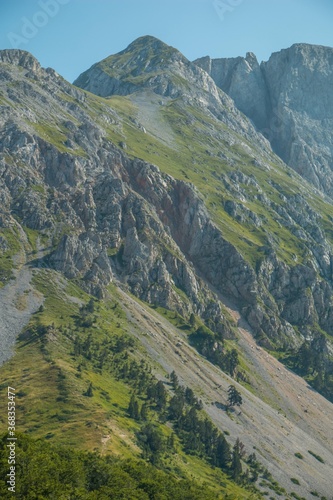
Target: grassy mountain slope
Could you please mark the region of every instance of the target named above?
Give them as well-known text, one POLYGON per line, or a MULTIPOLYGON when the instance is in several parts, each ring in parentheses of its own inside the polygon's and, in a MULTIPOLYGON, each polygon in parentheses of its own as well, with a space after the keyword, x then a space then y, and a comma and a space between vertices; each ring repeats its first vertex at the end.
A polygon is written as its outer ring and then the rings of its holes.
MULTIPOLYGON (((128 408, 131 395, 136 390, 135 379, 123 378, 119 354, 120 371, 107 360, 102 368, 95 358, 99 345, 106 345, 105 352, 125 353, 129 360, 136 363, 135 373, 139 375, 142 364, 148 368, 152 361, 138 341, 133 340, 132 329, 141 335, 148 334, 127 318, 119 300, 120 296, 115 287, 111 287, 105 300, 94 302, 93 323, 89 328, 90 314, 82 322, 82 306, 92 299, 73 283, 68 282, 58 273, 45 269, 34 269, 33 286, 45 297, 43 309, 35 313, 19 339, 14 357, 1 368, 1 392, 5 393, 8 385, 17 389, 16 411, 18 429, 37 439, 63 445, 72 449, 93 451, 98 453, 140 459, 143 447, 138 445, 138 432, 144 421, 139 422, 129 417, 128 408), (91 353, 78 354, 78 343, 91 345, 88 339, 94 339, 91 353), (86 394, 90 384, 93 388, 91 397, 86 394)), ((230 498, 259 498, 236 485, 220 470, 214 469, 199 456, 186 454, 179 438, 175 437, 173 448, 164 450, 158 466, 175 477, 188 478, 199 483, 207 483, 207 497, 224 494, 230 498)), ((155 423, 165 440, 173 434, 172 429, 158 418, 154 405, 148 403, 148 421, 155 423)), ((160 377, 169 376, 158 363, 153 363, 153 373, 160 377)), ((1 429, 6 429, 6 413, 1 412, 1 429)), ((144 398, 140 396, 140 403, 144 403, 144 398)))
MULTIPOLYGON (((1 367, 2 390, 9 384, 19 390, 18 418, 20 431, 58 444, 130 457, 141 455, 174 475, 207 482, 215 493, 237 498, 260 498, 232 481, 233 467, 216 468, 216 458, 208 455, 197 428, 196 440, 183 425, 189 404, 178 423, 146 393, 150 375, 164 381, 167 408, 175 394, 168 378, 174 369, 184 387, 191 387, 204 406, 196 411, 203 420, 206 413, 233 446, 238 435, 247 447, 242 463, 243 473, 249 468, 249 478, 233 477, 251 486, 254 467, 258 473, 257 487, 267 498, 310 498, 314 490, 328 496, 333 443, 325 438, 333 406, 263 351, 257 349, 249 331, 278 357, 296 357, 305 339, 316 352, 319 338, 318 354, 305 375, 317 384, 325 377, 324 389, 330 394, 332 384, 331 343, 332 299, 330 261, 332 249, 332 205, 273 155, 266 142, 199 68, 195 70, 178 52, 170 49, 164 55, 171 58, 161 62, 161 53, 148 52, 144 57, 145 73, 139 66, 135 75, 117 71, 117 85, 128 95, 100 97, 73 87, 50 70, 42 70, 30 55, 24 65, 2 62, 1 99, 1 279, 4 291, 16 292, 15 308, 27 311, 14 357, 1 367), (145 419, 154 423, 162 446, 153 455, 145 444, 145 419), (241 411, 226 411, 228 385, 235 384, 245 400, 241 411), (141 410, 145 402, 148 418, 131 418, 128 409, 133 393, 141 410), (239 359, 235 371, 224 363, 234 348, 239 359), (25 282, 15 289, 18 273, 27 271, 25 282), (262 465, 247 462, 254 451, 262 465), (285 383, 277 383, 281 370, 285 383)), ((111 60, 122 66, 126 63, 122 55, 111 60)), ((135 44, 134 61, 143 49, 135 44)), ((7 427, 2 414, 1 431, 7 427)))

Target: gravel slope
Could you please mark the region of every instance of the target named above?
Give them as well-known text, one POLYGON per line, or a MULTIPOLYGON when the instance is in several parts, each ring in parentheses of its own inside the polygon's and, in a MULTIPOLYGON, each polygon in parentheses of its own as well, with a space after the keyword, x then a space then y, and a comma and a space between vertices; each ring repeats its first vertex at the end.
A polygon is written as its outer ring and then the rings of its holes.
MULTIPOLYGON (((193 349, 184 342, 185 336, 153 311, 147 310, 124 293, 122 298, 127 309, 128 317, 138 325, 139 329, 133 328, 133 333, 139 338, 153 360, 164 369, 160 373, 175 370, 182 383, 192 387, 196 394, 203 399, 205 409, 217 426, 221 429, 228 430, 233 438, 239 437, 244 444, 248 453, 255 452, 260 461, 270 470, 276 480, 289 492, 294 492, 307 499, 314 498, 310 491, 316 491, 332 500, 333 442, 332 422, 333 418, 333 405, 307 385, 305 381, 288 370, 274 358, 256 345, 249 331, 245 327, 239 328, 239 343, 250 363, 252 363, 258 386, 266 402, 240 385, 203 358, 193 349), (232 382, 241 393, 244 401, 241 411, 237 410, 230 416, 220 407, 227 401, 227 388, 232 382), (308 453, 309 449, 323 458, 325 463, 321 463, 308 453), (290 478, 298 479, 300 486, 293 484, 290 478), (303 460, 294 456, 296 452, 303 454, 303 460), (140 330, 146 332, 143 336, 140 330)), ((270 489, 269 494, 271 498, 283 498, 276 496, 270 489)))
POLYGON ((37 311, 42 302, 42 296, 31 287, 32 272, 26 264, 20 268, 13 271, 15 279, 10 281, 7 285, 0 290, 0 366, 12 356, 16 339, 24 327, 28 322, 32 314, 37 311))

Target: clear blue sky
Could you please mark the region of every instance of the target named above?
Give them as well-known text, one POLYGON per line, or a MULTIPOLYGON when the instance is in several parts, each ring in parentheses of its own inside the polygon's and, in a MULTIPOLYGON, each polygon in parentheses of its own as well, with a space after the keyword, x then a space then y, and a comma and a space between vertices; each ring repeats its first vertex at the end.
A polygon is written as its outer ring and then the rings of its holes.
POLYGON ((123 49, 137 37, 150 34, 177 48, 188 58, 192 60, 200 56, 223 57, 243 56, 250 50, 257 55, 259 61, 268 59, 271 53, 288 47, 297 42, 302 42, 333 46, 333 0, 0 0, 0 48, 19 48, 27 50, 37 57, 44 67, 52 67, 71 82, 83 71, 96 62, 123 49))

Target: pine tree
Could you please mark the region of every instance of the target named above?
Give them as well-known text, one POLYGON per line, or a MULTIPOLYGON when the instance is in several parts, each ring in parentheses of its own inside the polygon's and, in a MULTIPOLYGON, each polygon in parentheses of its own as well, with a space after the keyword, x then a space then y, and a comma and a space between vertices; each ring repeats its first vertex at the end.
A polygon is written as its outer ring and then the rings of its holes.
POLYGON ((185 395, 186 403, 190 405, 194 405, 196 401, 196 399, 195 397, 192 389, 188 387, 186 387, 185 391, 185 395))
POLYGON ((91 298, 88 303, 86 307, 87 312, 89 313, 93 313, 95 308, 94 300, 95 299, 91 298))
POLYGON ((234 447, 234 449, 236 449, 238 454, 242 460, 245 456, 246 452, 245 451, 245 447, 241 440, 238 438, 237 437, 234 447))
POLYGON ((231 407, 236 405, 239 406, 242 404, 242 397, 240 393, 236 388, 234 385, 230 385, 228 389, 228 406, 231 407))
POLYGON ((182 417, 180 422, 179 423, 179 428, 183 429, 189 432, 194 431, 192 432, 196 432, 198 425, 198 419, 195 407, 191 407, 190 409, 186 411, 185 415, 182 417))
POLYGON ((235 445, 233 449, 232 458, 231 471, 231 475, 234 481, 239 484, 241 482, 242 470, 241 460, 239 450, 237 446, 235 445))
POLYGON ((176 394, 176 395, 172 397, 170 401, 168 411, 169 409, 169 415, 171 419, 173 419, 177 420, 182 416, 184 405, 184 398, 182 395, 176 394))
POLYGON ((157 392, 156 385, 157 384, 150 384, 147 389, 147 398, 150 400, 155 400, 157 392))
POLYGON ((164 451, 165 445, 165 440, 160 430, 150 423, 147 423, 142 427, 138 437, 143 449, 143 454, 145 458, 147 458, 154 464, 158 463, 160 454, 164 451))
POLYGON ((196 321, 194 313, 192 312, 189 319, 189 324, 190 322, 191 327, 194 327, 196 323, 196 321))
POLYGON ((228 352, 227 356, 228 370, 232 377, 234 375, 239 362, 238 354, 236 350, 237 349, 232 349, 232 350, 228 352))
POLYGON ((313 353, 310 346, 307 342, 304 342, 301 346, 297 354, 298 360, 298 366, 303 373, 306 374, 310 372, 313 367, 313 353))
POLYGON ((87 390, 85 394, 88 397, 92 397, 93 395, 93 386, 91 381, 90 383, 87 390))
POLYGON ((172 450, 176 449, 175 448, 175 435, 173 431, 172 433, 167 439, 167 447, 172 450))
POLYGON ((164 409, 166 405, 167 399, 167 394, 164 385, 162 381, 158 381, 156 385, 156 395, 155 397, 157 408, 160 410, 164 409))
POLYGON ((215 456, 216 465, 222 469, 225 469, 229 466, 231 459, 230 447, 228 443, 222 434, 219 434, 217 441, 215 456))
POLYGON ((140 415, 139 409, 139 405, 138 401, 134 395, 133 393, 132 395, 129 403, 128 410, 129 416, 134 419, 138 420, 140 415))
POLYGON ((148 404, 144 403, 141 408, 140 415, 141 420, 146 421, 148 418, 148 410, 147 405, 148 404))
POLYGON ((176 391, 179 386, 179 380, 177 376, 175 371, 173 370, 170 375, 170 379, 173 389, 176 391))

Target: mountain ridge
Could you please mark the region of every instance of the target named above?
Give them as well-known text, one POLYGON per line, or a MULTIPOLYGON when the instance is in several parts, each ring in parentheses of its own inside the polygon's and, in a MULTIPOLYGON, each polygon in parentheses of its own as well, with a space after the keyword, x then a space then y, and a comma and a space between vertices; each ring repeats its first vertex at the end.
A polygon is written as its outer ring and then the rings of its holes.
POLYGON ((219 86, 234 99, 236 104, 255 124, 258 130, 268 138, 274 151, 289 165, 311 183, 325 193, 332 197, 332 144, 330 131, 333 109, 333 104, 330 90, 333 76, 332 71, 333 48, 306 44, 295 44, 288 48, 272 54, 269 60, 259 65, 257 60, 251 56, 245 58, 219 59, 202 58, 195 61, 199 66, 208 71, 219 86))
MULTIPOLYGON (((71 85, 51 70, 33 69, 26 54, 5 54, 6 63, 0 69, 1 140, 0 144, 1 194, 1 281, 8 287, 12 271, 23 263, 32 267, 41 293, 48 297, 45 275, 58 291, 30 321, 47 320, 60 292, 61 276, 98 297, 102 310, 113 286, 113 298, 131 315, 125 304, 135 299, 142 301, 130 326, 109 311, 114 331, 121 327, 140 337, 150 353, 164 350, 164 343, 169 345, 167 353, 153 358, 161 377, 161 363, 167 364, 169 355, 189 380, 191 371, 186 365, 197 366, 193 346, 206 358, 202 365, 208 379, 211 371, 226 384, 234 381, 240 389, 251 381, 253 390, 258 391, 249 359, 238 346, 240 322, 246 319, 256 341, 283 359, 329 398, 332 384, 332 234, 333 206, 274 155, 266 141, 203 70, 197 69, 182 56, 179 69, 177 51, 170 49, 175 58, 161 63, 166 70, 155 78, 156 64, 140 68, 132 81, 128 81, 128 70, 117 55, 106 59, 116 64, 117 84, 102 70, 95 83, 112 93, 119 88, 123 93, 99 97, 71 85), (156 129, 167 127, 173 140, 162 140, 156 129), (229 364, 234 348, 242 360, 234 368, 229 364), (165 319, 152 321, 148 303, 165 319), (23 61, 23 71, 7 64, 12 55, 14 61, 23 61), (239 316, 228 309, 227 300, 235 302, 239 316), (310 349, 314 356, 306 358, 306 349, 310 349), (139 333, 133 326, 136 322, 141 324, 139 333), (148 321, 149 339, 144 333, 148 321), (20 264, 13 256, 21 254, 20 264), (199 74, 196 84, 190 81, 199 74)), ((75 342, 66 355, 67 373, 76 372, 70 352, 81 348, 68 331, 76 328, 71 314, 62 305, 65 321, 56 315, 55 331, 51 326, 44 339, 54 357, 52 342, 64 333, 65 343, 75 342)), ((307 461, 297 464, 291 442, 286 452, 295 473, 300 470, 302 484, 298 491, 308 495, 310 486, 306 479, 307 461)), ((318 490, 328 495, 329 484, 320 485, 322 473, 331 462, 331 449, 327 449, 324 467, 316 466, 313 480, 318 490)), ((223 415, 210 390, 206 411, 221 425, 223 415)), ((278 457, 269 458, 273 444, 269 436, 270 451, 261 450, 266 464, 273 470, 278 457)), ((289 470, 283 466, 280 471, 283 485, 291 492, 289 470)), ((30 323, 26 334, 33 346, 38 338, 30 323)), ((84 335, 95 331, 93 319, 84 335)), ((314 430, 311 444, 320 445, 314 430)), ((135 58, 139 52, 140 39, 134 46, 135 58)), ((242 432, 246 435, 249 423, 243 422, 242 432)), ((102 375, 96 371, 88 375, 96 379, 102 375)), ((44 363, 48 359, 41 341, 44 363)), ((304 410, 297 404, 298 419, 304 410)), ((133 50, 133 43, 120 56, 133 50)), ((83 366, 92 361, 83 356, 83 366)), ((331 405, 327 401, 325 411, 330 413, 331 405)), ((281 429, 274 429, 282 440, 281 429)), ((99 347, 92 345, 100 357, 99 347)))

